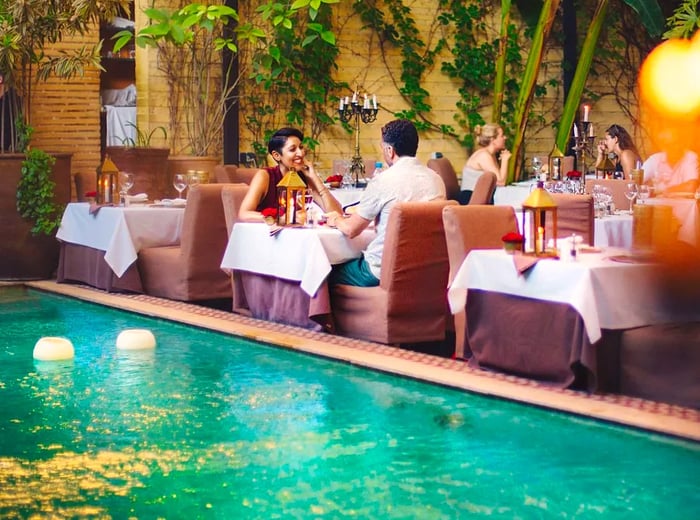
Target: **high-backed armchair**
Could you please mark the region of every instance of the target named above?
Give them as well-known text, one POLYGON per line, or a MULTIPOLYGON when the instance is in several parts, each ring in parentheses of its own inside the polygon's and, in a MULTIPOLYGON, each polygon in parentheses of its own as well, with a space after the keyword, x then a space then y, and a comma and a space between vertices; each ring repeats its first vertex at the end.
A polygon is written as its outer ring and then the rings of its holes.
POLYGON ((454 167, 448 158, 444 157, 428 159, 427 166, 440 175, 445 185, 446 191, 446 198, 449 200, 457 200, 460 192, 460 187, 454 167))
POLYGON ((219 164, 214 169, 214 176, 217 183, 241 183, 250 184, 253 177, 258 170, 258 168, 252 168, 242 167, 232 164, 219 164))
POLYGON ((229 276, 221 270, 220 265, 228 239, 221 195, 223 184, 202 184, 190 187, 187 199, 180 242, 180 246, 157 247, 141 249, 138 256, 138 265, 145 293, 151 295, 182 301, 194 301, 230 298, 232 294, 229 276))
MULTIPOLYGON (((497 249, 502 247, 502 236, 509 232, 517 232, 518 228, 514 209, 510 206, 476 205, 450 206, 444 208, 442 214, 449 261, 449 284, 453 280, 469 252, 474 249, 497 249)), ((455 339, 455 357, 462 358, 469 354, 467 346, 465 333, 466 319, 465 311, 461 309, 454 317, 455 339)))
POLYGON ((244 183, 237 183, 233 184, 225 184, 222 189, 221 195, 227 231, 227 235, 230 236, 234 225, 238 220, 238 214, 240 206, 248 190, 249 186, 244 183))
MULTIPOLYGON (((557 205, 557 238, 566 238, 574 234, 582 236, 583 242, 590 245, 594 245, 594 228, 595 230, 593 200, 591 195, 584 195, 561 193, 550 193, 557 205)), ((548 236, 551 236, 551 231, 548 231, 548 236)), ((550 222, 547 227, 552 223, 550 222)))
POLYGON ((469 203, 471 205, 478 205, 493 204, 493 198, 497 182, 497 178, 496 174, 490 171, 484 171, 479 177, 476 182, 469 203))
POLYGON ((443 201, 425 202, 402 202, 395 205, 389 216, 382 259, 380 285, 376 287, 357 287, 345 285, 335 285, 331 287, 331 302, 336 328, 339 334, 367 340, 390 344, 401 344, 443 340, 446 332, 447 301, 446 292, 449 267, 442 220, 442 209, 447 205, 457 205, 454 201, 443 201))

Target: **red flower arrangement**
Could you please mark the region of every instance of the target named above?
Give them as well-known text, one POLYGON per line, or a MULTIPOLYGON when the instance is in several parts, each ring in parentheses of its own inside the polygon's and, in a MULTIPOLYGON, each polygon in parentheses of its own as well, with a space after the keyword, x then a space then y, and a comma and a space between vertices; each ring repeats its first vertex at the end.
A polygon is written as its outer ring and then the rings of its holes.
POLYGON ((278 216, 278 212, 277 208, 269 207, 271 208, 267 208, 263 209, 261 213, 262 213, 263 217, 267 218, 268 217, 276 218, 278 216))
POLYGON ((500 239, 504 242, 509 243, 521 243, 524 241, 524 237, 520 234, 516 232, 510 232, 506 234, 500 239))
POLYGON ((85 197, 88 198, 96 198, 97 196, 97 192, 95 191, 87 191, 89 192, 85 192, 85 197))
POLYGON ((570 179, 574 179, 581 178, 582 176, 582 172, 574 170, 573 171, 569 171, 566 175, 566 177, 570 179))
POLYGON ((344 177, 340 174, 336 174, 330 176, 326 178, 326 183, 341 183, 344 177))

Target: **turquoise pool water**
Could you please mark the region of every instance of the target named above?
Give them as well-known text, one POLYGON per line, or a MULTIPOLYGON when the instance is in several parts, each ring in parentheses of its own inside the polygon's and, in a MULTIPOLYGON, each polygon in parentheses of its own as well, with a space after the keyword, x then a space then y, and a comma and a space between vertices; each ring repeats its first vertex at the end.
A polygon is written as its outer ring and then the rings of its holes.
POLYGON ((399 378, 222 335, 38 292, 12 289, 0 291, 0 518, 27 518, 33 514, 62 518, 318 518, 445 519, 487 516, 494 518, 700 518, 700 445, 399 378), (48 335, 66 336, 73 341, 77 353, 74 362, 46 363, 31 359, 35 340, 48 335), (121 329, 149 327, 159 342, 151 354, 116 352, 114 344, 121 329))

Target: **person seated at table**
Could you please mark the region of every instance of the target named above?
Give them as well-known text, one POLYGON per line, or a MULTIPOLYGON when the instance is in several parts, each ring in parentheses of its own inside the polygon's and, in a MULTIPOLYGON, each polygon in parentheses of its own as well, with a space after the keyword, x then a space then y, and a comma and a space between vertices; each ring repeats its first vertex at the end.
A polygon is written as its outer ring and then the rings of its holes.
POLYGON ((478 178, 486 171, 490 171, 496 174, 497 180, 497 185, 501 186, 505 185, 507 176, 508 164, 511 154, 505 147, 505 137, 503 128, 496 124, 490 123, 482 126, 477 125, 474 130, 479 148, 468 158, 462 171, 461 191, 458 197, 460 204, 468 204, 478 178))
POLYGON ((263 221, 262 211, 267 208, 278 208, 277 191, 277 185, 286 173, 292 169, 297 171, 310 189, 317 204, 326 212, 333 211, 342 212, 342 207, 329 191, 315 171, 312 163, 305 158, 305 152, 302 142, 304 137, 302 132, 295 128, 283 128, 278 130, 273 134, 268 143, 268 152, 278 165, 271 167, 267 167, 257 171, 251 181, 248 191, 241 204, 238 216, 240 220, 249 221, 263 221))
POLYGON ((698 177, 698 157, 695 152, 687 150, 679 154, 665 151, 654 153, 643 163, 644 183, 653 185, 658 195, 676 192, 695 192, 700 184, 698 177))
POLYGON ((388 122, 381 130, 381 146, 386 163, 389 167, 371 181, 362 195, 355 212, 346 217, 339 212, 332 212, 327 215, 329 226, 338 228, 342 233, 351 238, 356 237, 374 221, 376 225, 376 236, 368 245, 361 258, 334 266, 329 278, 330 284, 342 284, 366 287, 379 286, 380 271, 384 242, 389 214, 395 203, 407 201, 427 201, 446 198, 446 192, 444 183, 438 174, 420 163, 416 156, 419 140, 416 128, 410 121, 398 119, 388 122))
POLYGON ((606 131, 604 139, 598 143, 598 155, 596 161, 596 165, 603 159, 605 154, 614 154, 613 161, 616 167, 615 171, 614 178, 625 179, 631 179, 631 173, 638 163, 641 163, 641 157, 629 133, 621 126, 613 123, 606 131))

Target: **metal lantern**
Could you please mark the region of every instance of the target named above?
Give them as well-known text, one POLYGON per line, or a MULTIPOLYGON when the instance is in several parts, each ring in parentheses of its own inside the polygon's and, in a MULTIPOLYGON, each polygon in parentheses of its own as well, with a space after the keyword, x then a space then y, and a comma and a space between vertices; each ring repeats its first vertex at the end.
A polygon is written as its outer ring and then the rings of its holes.
POLYGON ((596 178, 610 179, 614 178, 614 173, 616 169, 615 165, 608 155, 609 154, 604 154, 602 158, 597 162, 595 166, 595 170, 596 178))
POLYGON ((563 175, 562 170, 562 163, 564 155, 555 144, 549 156, 549 175, 551 180, 558 180, 562 179, 563 175))
POLYGON ((306 221, 305 206, 305 199, 307 188, 306 184, 295 170, 290 169, 283 177, 277 185, 278 215, 278 225, 283 226, 304 225, 306 221))
POLYGON ((106 156, 101 166, 97 181, 97 204, 114 204, 118 205, 120 201, 119 196, 119 170, 109 156, 106 156))
POLYGON ((539 256, 554 257, 558 256, 556 239, 557 235, 557 205, 553 198, 543 187, 543 182, 539 181, 536 187, 522 204, 522 234, 526 239, 524 249, 524 254, 539 256), (552 231, 553 247, 547 248, 548 234, 552 231), (548 219, 551 223, 548 229, 548 219))

